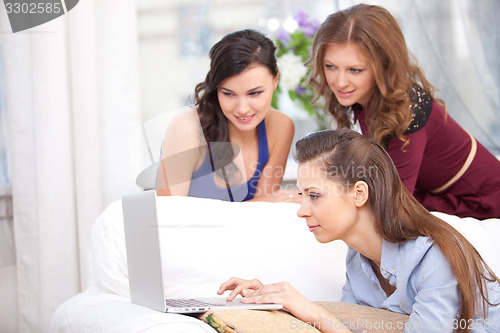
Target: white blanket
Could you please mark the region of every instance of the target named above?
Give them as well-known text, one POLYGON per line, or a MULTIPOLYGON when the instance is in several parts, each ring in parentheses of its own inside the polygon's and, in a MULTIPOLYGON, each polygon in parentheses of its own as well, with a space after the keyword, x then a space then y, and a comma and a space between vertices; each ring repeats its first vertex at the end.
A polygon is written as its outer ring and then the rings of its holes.
POLYGON ((57 309, 52 318, 51 327, 51 332, 98 333, 133 333, 137 332, 158 333, 172 332, 177 333, 214 333, 213 328, 195 318, 178 314, 168 314, 154 311, 144 307, 132 304, 129 299, 121 296, 107 293, 99 293, 90 289, 73 297, 57 309))

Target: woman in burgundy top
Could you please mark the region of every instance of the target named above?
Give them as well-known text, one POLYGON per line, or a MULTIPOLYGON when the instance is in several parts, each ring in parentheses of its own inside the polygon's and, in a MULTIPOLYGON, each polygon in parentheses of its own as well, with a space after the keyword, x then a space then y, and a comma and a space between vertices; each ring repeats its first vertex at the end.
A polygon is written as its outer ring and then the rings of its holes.
POLYGON ((401 179, 407 188, 427 209, 465 217, 474 217, 479 219, 500 218, 500 162, 482 145, 447 114, 444 102, 433 97, 434 89, 418 66, 411 62, 404 37, 396 21, 388 11, 378 6, 360 4, 330 15, 316 33, 313 45, 313 55, 309 63, 311 67, 311 83, 316 89, 318 98, 324 98, 327 111, 333 115, 338 127, 352 127, 357 120, 364 135, 386 148, 398 170, 401 179))

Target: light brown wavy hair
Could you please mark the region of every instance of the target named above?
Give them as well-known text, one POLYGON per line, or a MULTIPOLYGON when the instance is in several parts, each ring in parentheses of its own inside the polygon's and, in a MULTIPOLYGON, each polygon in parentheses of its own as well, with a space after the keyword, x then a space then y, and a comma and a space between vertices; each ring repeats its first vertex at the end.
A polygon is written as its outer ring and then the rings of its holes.
POLYGON ((373 5, 360 4, 329 15, 319 28, 314 37, 312 55, 307 64, 311 69, 309 82, 315 89, 316 94, 313 102, 323 98, 325 102, 325 111, 332 115, 338 127, 345 127, 352 128, 352 108, 343 106, 338 101, 328 85, 324 73, 324 58, 327 47, 332 44, 341 44, 352 43, 358 46, 372 68, 374 73, 376 87, 366 110, 367 123, 369 132, 368 136, 377 143, 383 144, 385 138, 395 136, 407 144, 408 140, 404 134, 413 119, 409 108, 410 100, 409 94, 413 84, 418 84, 434 99, 434 88, 427 80, 423 72, 417 65, 415 60, 411 61, 404 37, 398 24, 393 16, 384 8, 373 5))
POLYGON ((488 266, 474 247, 463 235, 447 223, 433 215, 417 201, 401 182, 396 168, 384 148, 353 130, 345 128, 334 130, 326 130, 310 134, 297 142, 294 157, 299 164, 311 161, 318 161, 326 177, 346 186, 346 190, 358 181, 364 181, 368 186, 368 205, 374 213, 376 230, 386 241, 395 243, 424 236, 430 238, 441 251, 449 263, 457 279, 460 297, 460 306, 457 316, 457 320, 466 320, 458 323, 469 323, 469 319, 474 319, 476 313, 482 313, 487 317, 488 305, 495 305, 488 300, 487 281, 500 283, 498 278, 488 266), (337 172, 340 170, 370 170, 370 172, 337 172))

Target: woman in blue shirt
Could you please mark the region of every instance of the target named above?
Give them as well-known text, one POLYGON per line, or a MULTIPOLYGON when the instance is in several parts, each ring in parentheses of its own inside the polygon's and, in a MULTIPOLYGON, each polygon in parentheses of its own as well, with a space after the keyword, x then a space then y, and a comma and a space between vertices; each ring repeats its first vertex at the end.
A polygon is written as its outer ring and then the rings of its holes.
MULTIPOLYGON (((346 262, 346 283, 343 289, 342 301, 389 310, 410 315, 404 332, 461 332, 462 327, 474 332, 498 332, 500 328, 500 306, 493 306, 500 302, 500 282, 475 249, 458 231, 426 210, 405 188, 390 157, 383 148, 356 132, 348 129, 317 131, 296 143, 296 158, 299 164, 297 186, 302 195, 302 200, 298 215, 306 219, 308 228, 321 243, 342 239, 349 247, 346 262)), ((232 299, 239 294, 243 295, 246 303, 280 303, 295 316, 304 322, 329 324, 318 328, 325 332, 349 332, 338 319, 319 306, 307 300, 286 282, 264 286, 257 280, 250 281, 234 278, 222 284, 219 294, 227 290, 233 290, 227 299, 232 299)))
POLYGON ((204 81, 198 84, 195 89, 195 105, 179 113, 171 122, 166 132, 162 147, 161 162, 157 179, 156 188, 158 195, 174 195, 202 197, 232 201, 263 200, 280 199, 279 193, 287 200, 287 194, 279 191, 294 132, 294 126, 291 118, 275 109, 271 108, 271 100, 278 83, 279 75, 275 53, 276 48, 272 41, 260 32, 248 29, 231 33, 225 36, 210 49, 210 68, 204 81))

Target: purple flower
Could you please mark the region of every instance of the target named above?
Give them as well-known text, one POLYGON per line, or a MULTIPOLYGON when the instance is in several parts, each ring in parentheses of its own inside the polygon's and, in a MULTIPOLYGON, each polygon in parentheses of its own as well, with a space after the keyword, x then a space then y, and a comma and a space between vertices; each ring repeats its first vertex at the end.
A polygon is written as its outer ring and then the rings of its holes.
POLYGON ((284 30, 280 29, 277 33, 276 37, 286 48, 288 45, 290 40, 290 36, 289 33, 284 30))
POLYGON ((316 32, 318 28, 318 25, 309 25, 311 26, 303 27, 301 29, 304 34, 308 37, 312 37, 316 32))
POLYGON ((294 16, 294 18, 297 22, 299 26, 301 31, 308 37, 310 37, 314 35, 319 27, 319 23, 317 20, 313 19, 304 11, 300 9, 299 8, 294 16))
POLYGON ((296 13, 293 18, 297 21, 298 25, 301 27, 307 26, 309 23, 309 16, 306 12, 301 9, 297 9, 296 13))
POLYGON ((304 94, 306 92, 305 88, 304 88, 300 85, 298 85, 296 89, 297 94, 300 95, 304 94))

